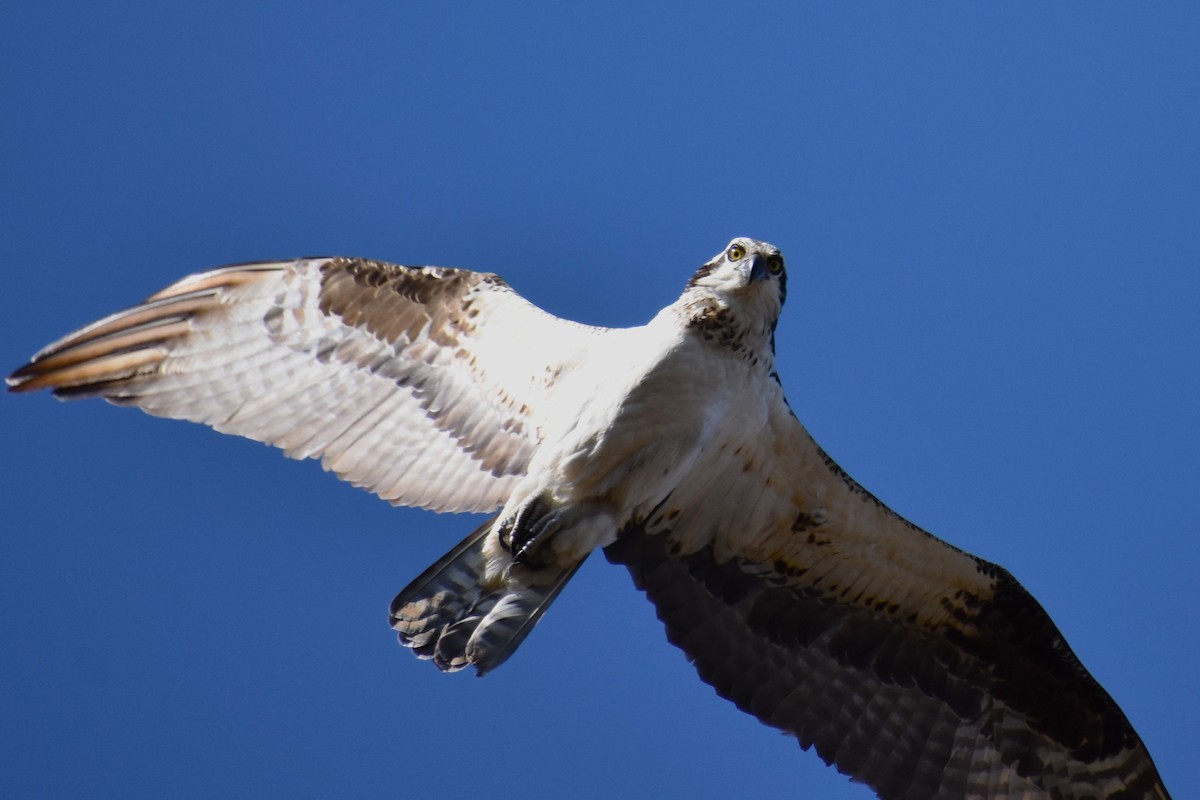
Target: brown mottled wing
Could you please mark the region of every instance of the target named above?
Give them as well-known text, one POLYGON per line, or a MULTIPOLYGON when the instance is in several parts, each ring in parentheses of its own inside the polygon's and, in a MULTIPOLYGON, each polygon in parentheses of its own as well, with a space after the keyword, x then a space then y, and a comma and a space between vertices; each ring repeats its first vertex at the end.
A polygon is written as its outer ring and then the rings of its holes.
POLYGON ((227 267, 183 279, 135 307, 99 321, 47 347, 8 379, 15 392, 47 388, 60 397, 99 396, 161 416, 186 419, 280 447, 293 458, 321 458, 326 468, 392 502, 447 511, 487 511, 501 504, 526 465, 537 436, 538 413, 552 387, 553 372, 572 362, 600 330, 558 319, 529 304, 496 276, 455 269, 398 266, 356 259, 332 258, 227 267))
POLYGON ((882 798, 1167 798, 1167 793, 1145 747, 1117 705, 1084 669, 1042 607, 1004 570, 955 549, 900 519, 840 471, 788 412, 780 397, 767 429, 754 442, 721 449, 711 457, 717 477, 698 480, 698 492, 681 486, 656 515, 606 549, 609 560, 625 565, 655 605, 671 642, 682 648, 705 681, 743 710, 792 735, 842 772, 871 786, 882 798), (741 504, 742 516, 723 510, 741 504))

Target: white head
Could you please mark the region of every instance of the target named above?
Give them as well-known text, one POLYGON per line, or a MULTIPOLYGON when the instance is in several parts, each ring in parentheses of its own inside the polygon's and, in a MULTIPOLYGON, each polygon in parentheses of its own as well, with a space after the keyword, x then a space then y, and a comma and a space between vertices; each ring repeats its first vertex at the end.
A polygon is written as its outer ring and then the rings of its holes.
POLYGON ((689 283, 689 289, 693 286, 706 286, 724 294, 735 294, 758 288, 755 284, 765 283, 777 294, 781 306, 786 292, 786 275, 783 258, 779 249, 769 243, 744 237, 739 237, 732 240, 725 249, 699 268, 689 283))
POLYGON ((732 239, 725 249, 699 268, 689 282, 681 300, 687 318, 693 323, 710 329, 719 321, 723 328, 735 327, 740 330, 739 340, 744 340, 744 334, 765 344, 771 340, 786 294, 786 273, 783 256, 778 248, 766 242, 743 237, 732 239))

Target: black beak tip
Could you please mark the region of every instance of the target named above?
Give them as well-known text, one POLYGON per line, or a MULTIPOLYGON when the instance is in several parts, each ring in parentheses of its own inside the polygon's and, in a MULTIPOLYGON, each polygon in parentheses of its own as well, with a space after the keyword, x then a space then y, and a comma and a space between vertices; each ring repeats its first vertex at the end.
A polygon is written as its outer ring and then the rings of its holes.
POLYGON ((764 280, 769 277, 769 270, 767 264, 767 258, 761 254, 754 254, 751 259, 751 266, 749 274, 749 281, 752 283, 758 281, 764 280))

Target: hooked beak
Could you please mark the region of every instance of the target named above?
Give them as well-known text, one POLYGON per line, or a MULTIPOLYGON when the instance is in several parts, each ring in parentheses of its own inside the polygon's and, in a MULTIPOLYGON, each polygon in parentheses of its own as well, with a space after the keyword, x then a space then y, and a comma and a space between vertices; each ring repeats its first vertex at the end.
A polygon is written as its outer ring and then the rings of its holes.
POLYGON ((767 264, 767 257, 761 254, 754 254, 750 260, 748 275, 748 283, 753 283, 759 281, 766 280, 770 274, 767 264))

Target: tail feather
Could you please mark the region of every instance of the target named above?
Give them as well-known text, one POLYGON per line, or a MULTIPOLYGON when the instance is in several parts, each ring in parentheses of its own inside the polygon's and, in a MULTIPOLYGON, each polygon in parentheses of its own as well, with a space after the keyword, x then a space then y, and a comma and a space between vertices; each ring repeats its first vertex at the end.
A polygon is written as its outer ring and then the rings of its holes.
POLYGON ((536 569, 510 561, 498 565, 485 548, 495 518, 485 522, 400 592, 392 603, 390 611, 391 626, 397 631, 401 643, 411 648, 420 659, 432 659, 440 669, 453 672, 473 664, 481 676, 503 663, 518 647, 583 562, 564 567, 554 565, 536 569))

